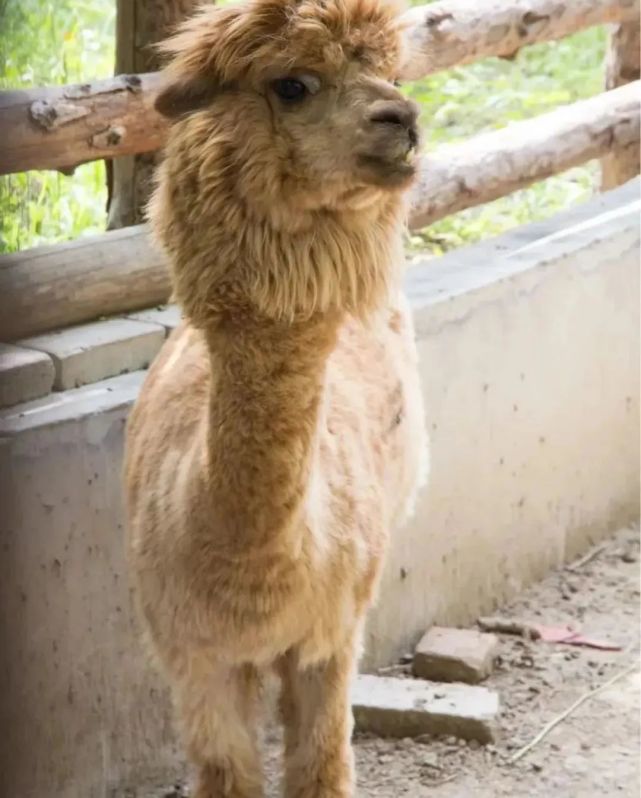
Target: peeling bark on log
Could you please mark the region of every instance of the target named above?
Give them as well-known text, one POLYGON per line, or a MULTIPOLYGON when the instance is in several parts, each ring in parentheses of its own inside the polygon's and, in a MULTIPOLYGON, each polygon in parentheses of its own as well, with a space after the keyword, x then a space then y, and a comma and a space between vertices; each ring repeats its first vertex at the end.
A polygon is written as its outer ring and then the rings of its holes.
POLYGON ((407 32, 408 56, 400 77, 405 80, 414 80, 429 74, 491 56, 512 57, 523 46, 537 42, 559 39, 587 27, 610 22, 628 22, 638 24, 640 0, 509 0, 459 0, 455 3, 450 0, 441 0, 429 5, 411 9, 403 15, 409 26, 407 32))
MULTIPOLYGON (((5 137, 0 152, 0 174, 38 168, 65 169, 86 161, 101 158, 116 158, 111 188, 118 197, 111 209, 112 225, 131 219, 145 192, 132 189, 135 161, 117 156, 148 152, 161 146, 166 128, 165 122, 153 109, 153 96, 160 82, 158 75, 141 74, 90 84, 88 89, 76 86, 32 90, 27 92, 0 92, 0 129, 5 137), (141 90, 124 89, 122 82, 139 80, 141 90), (53 113, 60 114, 64 121, 62 125, 51 119, 53 113), (37 122, 30 115, 32 104, 44 102, 32 109, 37 122), (48 105, 56 103, 60 105, 52 111, 48 105)), ((562 37, 583 27, 610 21, 630 22, 631 27, 638 24, 639 0, 574 0, 570 3, 557 0, 461 0, 455 4, 448 0, 442 0, 431 5, 413 9, 406 14, 413 55, 406 65, 403 77, 409 79, 492 55, 506 57, 525 44, 562 37)), ((194 0, 173 0, 180 16, 193 6, 194 0)), ((122 0, 123 14, 132 12, 133 3, 122 0)), ((166 17, 158 17, 158 30, 169 25, 166 17)))
MULTIPOLYGON (((413 194, 412 228, 420 228, 454 212, 489 201, 592 158, 601 157, 615 147, 639 143, 641 81, 598 96, 469 140, 461 144, 447 146, 423 158, 419 180, 413 194)), ((124 312, 166 301, 170 292, 169 277, 163 257, 152 248, 143 225, 71 242, 0 257, 0 340, 7 341, 107 315, 124 312)))
MULTIPOLYGON (((641 78, 640 59, 641 40, 639 20, 614 26, 611 32, 608 53, 606 59, 606 88, 611 89, 621 86, 641 78)), ((629 146, 621 148, 602 159, 601 164, 602 175, 601 186, 602 190, 608 190, 623 184, 640 173, 641 169, 640 155, 638 143, 636 142, 629 146)))
POLYGON ((422 160, 420 177, 413 191, 411 226, 415 229, 423 227, 457 211, 488 202, 550 176, 620 148, 639 146, 641 82, 636 82, 534 118, 514 123, 503 129, 475 137, 462 144, 444 146, 422 160))
POLYGON ((79 239, 72 242, 37 248, 0 257, 0 341, 6 341, 94 319, 100 316, 147 307, 166 301, 170 292, 169 275, 162 255, 152 247, 145 227, 141 225, 96 236, 79 239))
MULTIPOLYGON (((129 73, 150 72, 161 68, 160 58, 152 46, 170 34, 177 23, 193 12, 198 4, 198 0, 117 0, 116 73, 129 73)), ((157 154, 149 152, 125 157, 108 162, 108 225, 110 229, 131 225, 142 221, 143 210, 149 194, 151 180, 157 154)))
POLYGON ((82 163, 124 152, 142 152, 162 146, 167 123, 152 109, 153 100, 160 82, 158 74, 146 75, 122 75, 113 79, 78 85, 0 92, 0 125, 3 141, 0 151, 0 174, 39 169, 68 169, 82 163))

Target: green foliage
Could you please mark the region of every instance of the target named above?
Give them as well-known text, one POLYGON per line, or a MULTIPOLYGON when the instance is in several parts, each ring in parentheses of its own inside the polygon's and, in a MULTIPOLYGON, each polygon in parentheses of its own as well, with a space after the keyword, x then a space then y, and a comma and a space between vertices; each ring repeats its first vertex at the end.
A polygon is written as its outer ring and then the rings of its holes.
MULTIPOLYGON (((103 0, 0 0, 0 88, 19 88, 80 82, 89 78, 103 78, 113 74, 115 3, 103 0)), ((80 166, 71 177, 52 171, 34 171, 0 178, 0 252, 21 249, 41 243, 70 239, 86 233, 104 230, 106 195, 105 169, 103 161, 80 166)))
MULTIPOLYGON (((603 65, 606 37, 603 28, 592 28, 560 41, 523 48, 513 62, 494 58, 434 75, 409 85, 403 90, 421 105, 421 122, 428 150, 439 145, 463 140, 481 132, 499 128, 511 122, 538 115, 561 105, 592 96, 603 89, 603 65)), ((491 203, 450 216, 413 235, 410 240, 413 248, 427 249, 438 254, 457 246, 501 233, 517 225, 543 218, 579 201, 587 199, 593 188, 597 171, 597 165, 592 163, 553 177, 491 203)))
MULTIPOLYGON (((545 112, 553 107, 595 94, 601 89, 605 34, 602 29, 591 29, 559 42, 525 48, 514 61, 493 59, 438 74, 406 86, 404 90, 421 104, 421 120, 428 149, 545 112)), ((113 72, 115 0, 0 0, 0 89, 75 82, 109 76, 113 72)), ((12 251, 40 243, 67 239, 104 229, 106 194, 103 162, 78 167, 73 177, 51 172, 35 172, 0 178, 0 251, 12 251)), ((597 172, 593 163, 552 178, 490 204, 453 215, 412 236, 411 244, 437 253, 505 231, 511 227, 546 216, 589 195, 597 172)))

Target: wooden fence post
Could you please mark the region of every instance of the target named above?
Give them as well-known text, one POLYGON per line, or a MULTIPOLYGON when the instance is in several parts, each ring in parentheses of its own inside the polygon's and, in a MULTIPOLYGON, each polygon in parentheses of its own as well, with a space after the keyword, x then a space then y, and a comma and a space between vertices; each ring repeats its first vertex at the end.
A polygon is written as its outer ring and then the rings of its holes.
MULTIPOLYGON (((606 58, 606 89, 612 89, 640 78, 640 34, 639 19, 612 26, 606 58)), ((621 149, 615 150, 601 160, 601 190, 613 189, 638 175, 641 171, 638 141, 633 143, 621 149)))
MULTIPOLYGON (((139 73, 157 70, 161 65, 152 45, 168 35, 176 24, 192 12, 200 0, 117 0, 116 49, 115 74, 139 73)), ((108 198, 108 228, 112 229, 135 224, 141 221, 143 208, 148 196, 150 180, 155 160, 155 153, 145 153, 140 155, 123 157, 107 162, 108 198)))

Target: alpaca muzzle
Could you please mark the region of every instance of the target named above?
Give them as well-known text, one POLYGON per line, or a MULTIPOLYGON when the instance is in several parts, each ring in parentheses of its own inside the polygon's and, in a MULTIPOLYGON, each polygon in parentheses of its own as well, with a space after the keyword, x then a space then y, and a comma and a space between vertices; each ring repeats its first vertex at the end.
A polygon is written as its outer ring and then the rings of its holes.
POLYGON ((367 144, 358 154, 358 163, 372 182, 380 186, 398 187, 409 183, 415 172, 415 162, 420 139, 417 122, 418 110, 414 103, 399 96, 399 99, 375 101, 369 108, 364 127, 367 144))

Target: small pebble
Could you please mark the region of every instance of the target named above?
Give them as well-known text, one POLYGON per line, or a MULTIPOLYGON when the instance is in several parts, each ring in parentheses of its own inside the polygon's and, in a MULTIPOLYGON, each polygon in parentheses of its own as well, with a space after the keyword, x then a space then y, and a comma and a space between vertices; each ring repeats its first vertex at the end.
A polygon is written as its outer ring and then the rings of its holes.
POLYGON ((438 756, 434 753, 426 753, 421 759, 421 763, 425 766, 431 768, 439 768, 438 756))

